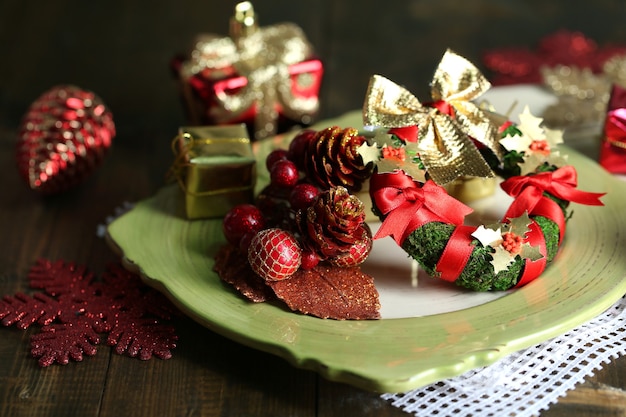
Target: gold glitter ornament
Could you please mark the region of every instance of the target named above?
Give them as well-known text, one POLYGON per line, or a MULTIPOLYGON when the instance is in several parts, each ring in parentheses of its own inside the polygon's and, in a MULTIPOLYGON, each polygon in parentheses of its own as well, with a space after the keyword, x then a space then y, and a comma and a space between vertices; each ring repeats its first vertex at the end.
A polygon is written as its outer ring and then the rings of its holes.
POLYGON ((377 126, 387 128, 418 127, 418 143, 417 148, 419 155, 431 178, 441 186, 462 176, 489 178, 495 176, 471 139, 473 139, 488 147, 500 160, 502 153, 496 126, 487 114, 472 102, 488 90, 490 84, 477 68, 464 58, 449 50, 444 55, 435 73, 431 86, 432 103, 424 105, 411 93, 403 87, 380 75, 374 75, 370 80, 363 109, 364 125, 369 126, 377 126))

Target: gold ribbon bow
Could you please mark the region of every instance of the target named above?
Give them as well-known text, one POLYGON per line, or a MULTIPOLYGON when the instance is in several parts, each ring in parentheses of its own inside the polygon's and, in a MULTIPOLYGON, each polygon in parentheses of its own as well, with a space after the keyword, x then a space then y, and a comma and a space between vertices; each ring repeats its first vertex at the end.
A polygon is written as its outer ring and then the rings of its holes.
POLYGON ((312 48, 302 30, 294 24, 286 23, 257 28, 254 19, 254 12, 250 8, 244 18, 247 26, 244 34, 231 29, 231 37, 218 37, 214 35, 206 35, 199 38, 191 55, 191 59, 182 66, 183 75, 189 77, 206 69, 222 70, 229 67, 234 68, 237 74, 247 78, 247 84, 233 94, 218 90, 215 97, 220 107, 212 109, 212 115, 218 120, 227 120, 240 115, 255 105, 255 138, 259 139, 276 134, 279 105, 285 115, 295 120, 300 120, 316 112, 319 106, 318 97, 295 97, 292 93, 289 66, 308 59, 312 53, 312 48))
POLYGON ((412 93, 388 79, 379 75, 372 76, 368 88, 363 110, 364 124, 368 126, 378 126, 388 128, 418 126, 418 141, 417 150, 433 181, 440 185, 444 185, 462 176, 483 177, 494 177, 493 172, 472 141, 471 137, 487 146, 500 159, 502 155, 502 148, 498 141, 497 127, 486 113, 471 101, 477 98, 490 88, 490 83, 473 64, 448 49, 437 67, 431 86, 432 107, 423 105, 412 93), (451 107, 450 114, 442 113, 435 105, 442 104, 451 107))

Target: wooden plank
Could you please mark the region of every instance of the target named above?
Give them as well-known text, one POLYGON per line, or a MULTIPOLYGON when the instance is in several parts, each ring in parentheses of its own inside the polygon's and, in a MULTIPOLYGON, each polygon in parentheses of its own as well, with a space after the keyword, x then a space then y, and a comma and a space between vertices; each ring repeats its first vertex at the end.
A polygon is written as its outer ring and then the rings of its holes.
POLYGON ((188 319, 181 319, 175 324, 181 341, 175 350, 173 358, 165 361, 157 359, 145 362, 119 357, 113 357, 110 365, 109 376, 102 403, 102 415, 124 415, 124 410, 133 410, 133 416, 173 415, 234 416, 273 415, 314 416, 316 374, 292 367, 280 358, 238 344, 222 337, 188 319))

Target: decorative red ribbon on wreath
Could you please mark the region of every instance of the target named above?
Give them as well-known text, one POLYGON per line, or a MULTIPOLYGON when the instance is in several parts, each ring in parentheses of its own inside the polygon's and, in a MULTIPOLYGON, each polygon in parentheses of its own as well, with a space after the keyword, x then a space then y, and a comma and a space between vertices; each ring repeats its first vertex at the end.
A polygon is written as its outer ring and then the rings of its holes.
POLYGON ((391 235, 400 247, 410 233, 425 224, 431 222, 440 222, 457 225, 462 224, 465 216, 474 210, 454 198, 448 195, 445 189, 430 180, 421 185, 400 170, 393 173, 374 174, 370 180, 370 195, 377 208, 385 217, 383 223, 374 237, 376 239, 391 235))
POLYGON ((562 200, 588 205, 604 205, 599 199, 605 193, 595 193, 587 192, 576 189, 577 183, 577 172, 572 166, 564 166, 553 172, 544 172, 533 175, 512 177, 503 182, 501 186, 504 192, 516 198, 505 214, 505 218, 513 218, 521 216, 526 212, 530 215, 539 215, 550 219, 556 223, 560 230, 560 243, 563 238, 565 230, 565 220, 563 212, 555 201, 544 195, 544 191, 562 200))

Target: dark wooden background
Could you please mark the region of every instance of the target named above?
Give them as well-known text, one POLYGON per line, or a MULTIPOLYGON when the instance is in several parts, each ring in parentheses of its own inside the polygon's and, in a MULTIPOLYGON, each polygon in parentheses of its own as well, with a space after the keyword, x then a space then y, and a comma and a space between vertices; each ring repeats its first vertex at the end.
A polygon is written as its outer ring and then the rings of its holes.
MULTIPOLYGON (((234 1, 192 0, 142 2, 135 0, 85 1, 0 0, 0 295, 26 290, 26 273, 36 258, 65 259, 85 264, 98 273, 116 257, 94 231, 123 201, 135 201, 148 197, 160 187, 171 160, 169 141, 186 119, 168 63, 176 53, 187 52, 198 32, 226 34, 234 1), (16 174, 14 152, 17 127, 29 104, 44 91, 59 83, 71 83, 98 93, 113 111, 118 131, 112 150, 102 167, 82 187, 47 199, 28 190, 16 174)), ((208 331, 186 318, 178 322, 180 341, 172 360, 142 362, 113 354, 101 346, 98 355, 79 364, 39 369, 27 351, 31 332, 0 328, 0 416, 25 416, 201 415, 208 416, 405 416, 376 395, 324 380, 311 372, 295 369, 279 358, 246 348, 208 331)), ((611 43, 626 44, 626 2, 620 0, 570 1, 519 0, 435 1, 259 0, 254 3, 262 25, 292 20, 303 28, 327 67, 321 95, 321 118, 360 108, 369 76, 378 72, 408 87, 420 97, 425 97, 432 72, 448 46, 480 66, 483 51, 498 47, 536 45, 539 39, 560 29, 579 30, 603 45, 611 43)), ((614 416, 626 414, 626 364, 619 358, 542 415, 547 416, 614 416)))

